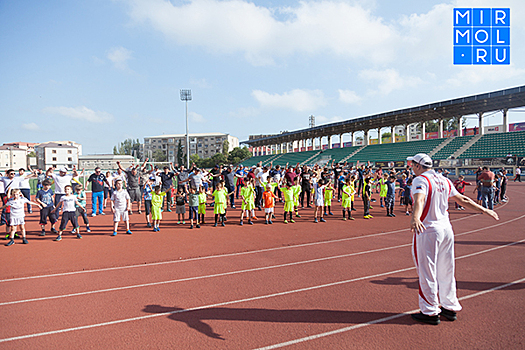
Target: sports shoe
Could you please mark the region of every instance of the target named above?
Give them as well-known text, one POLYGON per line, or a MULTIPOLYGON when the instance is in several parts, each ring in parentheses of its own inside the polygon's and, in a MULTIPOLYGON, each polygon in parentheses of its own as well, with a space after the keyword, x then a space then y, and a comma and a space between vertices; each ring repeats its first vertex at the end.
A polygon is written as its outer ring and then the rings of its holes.
POLYGON ((28 242, 26 238, 23 238, 22 243, 24 244, 28 244, 28 242))
POLYGON ((250 225, 254 225, 253 221, 250 220, 249 223, 250 225))
POLYGON ((218 224, 216 222, 213 227, 217 227, 218 224))
POLYGON ((318 219, 316 218, 314 218, 314 223, 318 223, 318 219))
POLYGON ((347 220, 346 216, 344 219, 343 217, 343 221, 347 221, 347 220))
POLYGON ((131 230, 127 230, 126 233, 127 234, 131 235, 132 233, 132 231, 131 230))
POLYGON ((82 235, 81 237, 80 233, 77 233, 77 237, 78 239, 82 239, 82 235))
POLYGON ((268 225, 268 220, 265 220, 265 224, 268 225))
POLYGON ((181 221, 178 221, 177 224, 180 225, 181 223, 181 221))
POLYGON ((372 215, 368 215, 369 218, 373 218, 373 216, 372 215))
POLYGON ((390 215, 393 217, 397 216, 393 213, 390 215))
POLYGON ((373 207, 371 206, 369 206, 369 209, 373 209, 373 207))
POLYGON ((269 224, 273 224, 274 223, 270 220, 269 219, 269 224))
POLYGON ((190 226, 190 229, 193 229, 194 227, 192 223, 190 226))
POLYGON ((409 217, 410 213, 408 211, 405 213, 407 217, 408 215, 409 217))
POLYGON ((351 216, 347 219, 351 220, 355 220, 354 217, 351 216))
POLYGON ((365 215, 363 218, 365 219, 369 219, 369 217, 365 215))
POLYGON ((243 220, 241 220, 239 224, 241 226, 243 226, 243 220))
POLYGON ((151 223, 147 223, 147 228, 151 228, 152 227, 151 223))
POLYGON ((379 206, 382 208, 384 208, 384 205, 382 204, 379 206))
POLYGON ((182 224, 185 224, 185 221, 182 221, 182 224))
POLYGON ((15 243, 14 239, 11 239, 6 245, 6 246, 10 246, 14 244, 15 244, 15 243))
POLYGON ((197 223, 196 228, 200 228, 200 225, 198 224, 197 223))
POLYGON ((117 235, 117 231, 114 231, 111 236, 116 236, 117 235))
POLYGON ((167 212, 172 212, 172 210, 171 209, 167 209, 167 212))
POLYGON ((102 212, 100 213, 98 214, 100 215, 107 215, 103 212, 102 212))
POLYGON ((457 313, 454 311, 446 309, 442 307, 441 306, 441 311, 439 315, 440 316, 442 316, 449 321, 456 321, 457 319, 457 313))
POLYGON ((255 216, 253 216, 252 219, 253 220, 255 221, 259 219, 255 216))
POLYGON ((96 213, 92 213, 91 216, 94 217, 96 216, 96 213))
POLYGON ((161 231, 160 230, 160 226, 158 227, 157 228, 157 232, 161 231))
POLYGON ((321 222, 325 222, 327 221, 323 218, 321 218, 320 220, 321 222))
POLYGON ((56 239, 54 240, 57 241, 61 241, 62 239, 61 235, 58 235, 56 239))
POLYGON ((351 208, 351 211, 357 211, 357 209, 353 208, 351 208))
POLYGON ((295 223, 295 222, 292 218, 290 221, 291 223, 295 223))
POLYGON ((225 222, 223 220, 221 224, 224 228, 225 225, 225 222))
POLYGON ((439 315, 436 315, 432 316, 426 315, 421 312, 417 314, 412 314, 411 317, 415 320, 419 322, 425 323, 433 325, 439 325, 440 323, 439 315))
POLYGON ((329 215, 335 215, 331 212, 329 212, 329 215))
POLYGON ((393 216, 389 213, 387 213, 386 215, 387 217, 391 217, 393 216))
POLYGON ((299 218, 300 218, 302 217, 298 214, 294 215, 299 218))
POLYGON ((86 227, 86 232, 89 232, 87 233, 91 232, 91 230, 89 226, 86 227))
POLYGON ((40 234, 40 236, 45 236, 46 234, 45 230, 42 230, 40 234))
POLYGON ((71 232, 71 234, 75 234, 76 233, 76 229, 73 229, 71 232))
POLYGON ((53 233, 58 233, 58 231, 54 228, 52 228, 51 231, 53 233))
POLYGON ((283 221, 285 222, 283 223, 288 224, 288 221, 286 220, 283 221))

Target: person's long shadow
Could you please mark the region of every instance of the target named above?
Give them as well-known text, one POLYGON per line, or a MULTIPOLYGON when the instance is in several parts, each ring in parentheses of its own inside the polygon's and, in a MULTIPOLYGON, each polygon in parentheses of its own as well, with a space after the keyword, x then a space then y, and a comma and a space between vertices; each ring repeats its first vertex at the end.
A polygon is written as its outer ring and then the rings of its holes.
POLYGON ((220 334, 214 332, 211 326, 203 321, 208 320, 246 321, 257 322, 286 323, 317 323, 322 324, 326 323, 341 324, 358 324, 365 323, 393 316, 399 316, 382 322, 382 323, 405 324, 413 324, 409 317, 401 317, 399 313, 377 312, 353 311, 323 310, 319 309, 302 310, 276 309, 240 308, 231 308, 219 307, 191 310, 187 310, 182 308, 157 305, 147 305, 142 311, 149 313, 167 314, 168 318, 172 320, 186 323, 189 327, 209 337, 224 340, 220 334))
MULTIPOLYGON (((477 291, 482 291, 490 289, 504 285, 509 282, 487 282, 465 281, 456 281, 457 289, 477 291)), ((371 283, 382 285, 404 285, 410 289, 419 289, 418 277, 410 278, 387 277, 387 278, 380 280, 372 280, 371 283)), ((525 288, 525 283, 519 283, 506 287, 505 290, 520 290, 525 288)))

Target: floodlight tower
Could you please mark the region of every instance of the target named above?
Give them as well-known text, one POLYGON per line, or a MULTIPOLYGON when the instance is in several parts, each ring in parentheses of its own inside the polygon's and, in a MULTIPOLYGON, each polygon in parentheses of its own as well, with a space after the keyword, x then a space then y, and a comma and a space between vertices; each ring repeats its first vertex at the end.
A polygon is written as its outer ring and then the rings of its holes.
POLYGON ((190 146, 189 142, 188 113, 188 101, 192 100, 191 90, 189 89, 181 89, 180 92, 180 97, 181 101, 185 101, 186 103, 186 147, 187 169, 191 168, 190 167, 190 146))
POLYGON ((314 115, 310 115, 309 118, 309 127, 311 128, 315 127, 315 117, 314 115))

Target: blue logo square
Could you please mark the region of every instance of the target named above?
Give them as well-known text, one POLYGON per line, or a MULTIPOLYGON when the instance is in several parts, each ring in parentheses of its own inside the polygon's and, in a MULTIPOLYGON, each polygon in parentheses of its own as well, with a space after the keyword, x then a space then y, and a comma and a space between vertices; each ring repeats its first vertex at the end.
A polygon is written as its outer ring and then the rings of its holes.
POLYGON ((490 8, 474 8, 473 11, 473 26, 491 26, 491 14, 492 12, 490 8))
POLYGON ((510 44, 510 28, 506 27, 494 27, 492 29, 492 33, 491 37, 492 39, 492 43, 490 43, 494 46, 509 46, 510 44))
POLYGON ((491 27, 474 27, 473 30, 473 39, 472 41, 473 45, 490 45, 491 43, 491 27))
POLYGON ((454 26, 472 26, 472 9, 470 8, 455 8, 453 12, 454 17, 453 20, 454 26))
POLYGON ((491 59, 492 53, 491 47, 489 46, 473 46, 473 64, 476 65, 489 65, 492 63, 491 59))
POLYGON ((472 64, 472 46, 455 46, 453 52, 454 50, 454 64, 457 65, 468 65, 472 64))
POLYGON ((509 65, 510 63, 510 46, 493 46, 492 49, 492 64, 495 65, 509 65))
POLYGON ((491 16, 492 18, 492 26, 505 26, 510 27, 510 9, 508 8, 494 8, 493 7, 491 16))
POLYGON ((455 27, 453 31, 454 35, 454 45, 472 45, 472 28, 455 27))

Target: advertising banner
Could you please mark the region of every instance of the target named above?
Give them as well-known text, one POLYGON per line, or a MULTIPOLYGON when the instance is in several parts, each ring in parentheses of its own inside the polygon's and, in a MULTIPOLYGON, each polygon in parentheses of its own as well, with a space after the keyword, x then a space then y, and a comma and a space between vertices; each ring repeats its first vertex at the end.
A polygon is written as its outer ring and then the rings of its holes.
POLYGON ((372 145, 379 144, 378 139, 370 139, 369 141, 369 145, 372 145))
POLYGON ((500 133, 504 131, 503 125, 498 125, 496 126, 488 126, 484 127, 484 130, 485 134, 496 133, 500 133))
POLYGON ((428 139, 435 139, 439 138, 439 132, 435 131, 437 132, 431 132, 425 133, 425 138, 428 139))
POLYGON ((340 143, 333 143, 332 146, 332 148, 340 148, 340 143))
POLYGON ((343 147, 352 147, 352 142, 344 142, 343 145, 343 147))
POLYGON ((509 125, 509 131, 525 131, 525 122, 522 122, 518 123, 514 123, 509 125))

